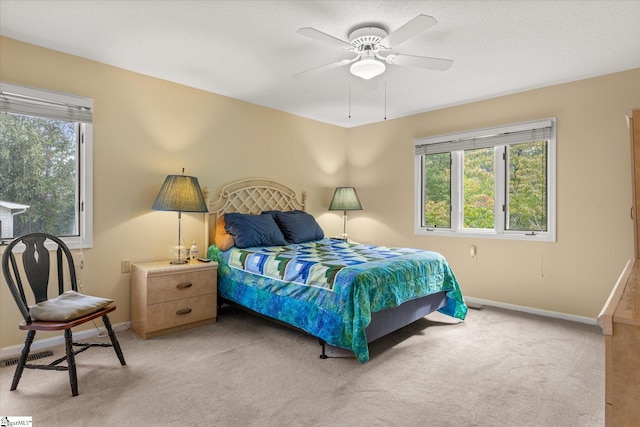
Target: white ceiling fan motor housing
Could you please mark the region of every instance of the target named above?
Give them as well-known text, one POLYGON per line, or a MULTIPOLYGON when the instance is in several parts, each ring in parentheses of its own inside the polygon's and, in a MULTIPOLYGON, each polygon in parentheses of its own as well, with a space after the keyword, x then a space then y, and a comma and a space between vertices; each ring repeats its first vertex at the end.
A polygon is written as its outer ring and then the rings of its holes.
POLYGON ((376 59, 376 54, 380 49, 379 42, 387 36, 387 32, 380 28, 376 27, 365 27, 354 30, 349 36, 349 43, 354 46, 354 52, 361 56, 359 60, 353 63, 350 68, 350 72, 354 75, 363 79, 368 80, 381 74, 387 69, 384 63, 376 59))
POLYGON ((372 49, 376 51, 379 49, 378 43, 387 36, 387 32, 381 28, 375 27, 362 27, 364 28, 359 28, 353 31, 349 34, 349 43, 355 47, 354 51, 358 52, 364 49, 365 46, 371 46, 372 49))

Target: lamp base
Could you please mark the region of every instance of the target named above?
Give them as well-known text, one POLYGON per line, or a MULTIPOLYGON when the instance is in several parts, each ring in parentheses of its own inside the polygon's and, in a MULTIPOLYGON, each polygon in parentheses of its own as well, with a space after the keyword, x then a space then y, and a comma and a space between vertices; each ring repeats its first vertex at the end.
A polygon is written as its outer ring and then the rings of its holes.
POLYGON ((179 265, 187 263, 189 258, 187 249, 182 243, 169 247, 169 258, 171 264, 179 265))

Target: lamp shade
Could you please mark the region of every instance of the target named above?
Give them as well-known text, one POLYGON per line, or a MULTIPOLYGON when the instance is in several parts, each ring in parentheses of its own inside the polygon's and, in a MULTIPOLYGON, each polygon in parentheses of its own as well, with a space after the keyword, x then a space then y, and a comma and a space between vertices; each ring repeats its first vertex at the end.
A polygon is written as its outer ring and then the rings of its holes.
POLYGON ((382 62, 375 59, 362 59, 358 61, 353 63, 350 68, 350 72, 354 75, 363 79, 367 80, 377 76, 381 74, 385 71, 386 67, 382 62))
POLYGON ((187 212, 208 212, 207 206, 197 178, 196 177, 181 175, 169 175, 166 178, 152 206, 152 210, 187 212))
POLYGON ((362 210, 362 206, 358 198, 355 188, 351 187, 337 187, 335 191, 330 205, 329 210, 362 210))

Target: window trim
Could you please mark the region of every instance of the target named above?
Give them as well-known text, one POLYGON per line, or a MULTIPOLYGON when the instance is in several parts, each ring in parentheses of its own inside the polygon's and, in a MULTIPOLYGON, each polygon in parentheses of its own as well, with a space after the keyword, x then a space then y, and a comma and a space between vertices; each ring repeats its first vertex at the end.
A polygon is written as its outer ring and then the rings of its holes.
POLYGON ((556 117, 546 119, 436 136, 414 139, 414 234, 419 235, 533 241, 556 242, 556 117), (467 229, 461 228, 463 178, 460 176, 463 172, 460 166, 463 157, 454 153, 474 148, 474 141, 481 140, 480 144, 486 147, 485 138, 498 137, 494 147, 507 145, 498 141, 516 132, 530 131, 542 127, 549 127, 547 150, 547 231, 534 233, 517 230, 505 230, 505 217, 501 207, 506 201, 506 179, 504 167, 497 164, 503 161, 499 150, 495 150, 494 162, 495 186, 495 198, 494 203, 495 221, 493 230, 467 229), (452 208, 450 228, 433 228, 422 226, 424 212, 423 191, 423 163, 422 156, 434 148, 433 144, 439 144, 438 152, 452 152, 451 199, 452 208), (458 165, 454 168, 456 161, 458 165))
POLYGON ((72 236, 60 237, 71 249, 88 248, 93 247, 93 117, 93 100, 86 97, 25 86, 0 81, 0 112, 27 114, 31 111, 31 115, 80 122, 80 139, 77 162, 79 183, 79 199, 78 236, 72 236))

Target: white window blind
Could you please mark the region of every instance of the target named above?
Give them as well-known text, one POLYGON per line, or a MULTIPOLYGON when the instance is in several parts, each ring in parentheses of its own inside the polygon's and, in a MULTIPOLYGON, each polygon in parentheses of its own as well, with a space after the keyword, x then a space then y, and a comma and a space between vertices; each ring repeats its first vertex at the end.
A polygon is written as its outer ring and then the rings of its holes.
POLYGON ((84 123, 92 123, 92 100, 87 98, 54 92, 46 91, 47 100, 42 98, 44 90, 30 88, 2 82, 0 84, 0 112, 40 117, 44 117, 52 119, 84 123))
POLYGON ((469 132, 417 139, 414 143, 416 156, 427 154, 432 154, 473 149, 494 147, 501 145, 509 145, 550 139, 552 135, 553 120, 540 120, 542 121, 528 122, 502 127, 490 128, 469 132))

